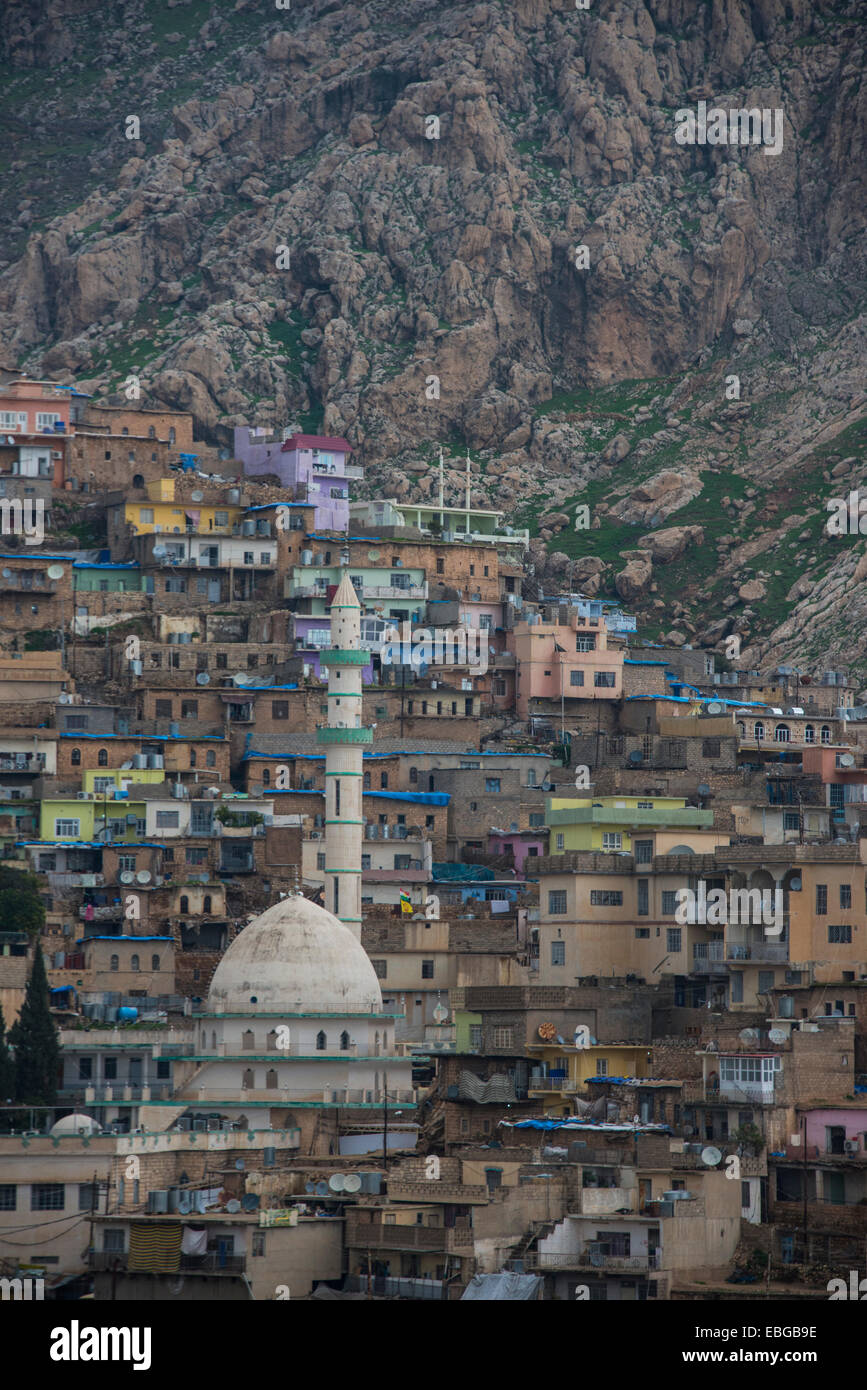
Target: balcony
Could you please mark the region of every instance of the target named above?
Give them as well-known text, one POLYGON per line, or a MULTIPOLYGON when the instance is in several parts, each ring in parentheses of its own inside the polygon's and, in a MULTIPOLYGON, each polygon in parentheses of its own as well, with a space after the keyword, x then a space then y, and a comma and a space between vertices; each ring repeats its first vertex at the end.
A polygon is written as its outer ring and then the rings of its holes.
POLYGON ((0 754, 0 772, 31 774, 42 772, 45 768, 46 758, 44 754, 36 753, 22 753, 20 754, 0 754))
POLYGON ((476 1204, 487 1205, 490 1199, 486 1185, 471 1185, 438 1181, 407 1181, 389 1177, 387 1190, 390 1201, 427 1202, 435 1201, 459 1206, 476 1204))
POLYGON ((421 1301, 439 1301, 448 1298, 448 1285, 442 1281, 429 1278, 421 1278, 350 1274, 346 1276, 345 1286, 347 1291, 368 1293, 380 1297, 394 1297, 421 1301))
POLYGON ((684 1103, 699 1102, 722 1106, 729 1105, 771 1105, 775 1103, 775 1088, 745 1084, 741 1086, 726 1082, 712 1086, 700 1081, 684 1081, 681 1096, 684 1103))
MULTIPOLYGON (((246 1254, 226 1255, 219 1252, 209 1252, 200 1256, 181 1254, 178 1269, 182 1273, 232 1276, 246 1273, 246 1254)), ((128 1268, 129 1252, 88 1251, 88 1267, 95 1272, 115 1271, 126 1272, 128 1268)), ((135 1273, 145 1272, 141 1255, 136 1262, 135 1273)), ((158 1274, 166 1272, 159 1268, 159 1257, 155 1256, 157 1263, 151 1272, 158 1274)), ((175 1276, 173 1272, 165 1275, 170 1278, 175 1276)))
POLYGON ((378 1222, 363 1222, 350 1215, 346 1223, 345 1243, 347 1248, 403 1250, 412 1251, 438 1251, 472 1256, 474 1248, 472 1230, 467 1220, 456 1221, 455 1227, 382 1224, 378 1222))
POLYGON ((77 914, 80 920, 98 922, 110 921, 123 917, 124 908, 122 903, 99 906, 91 906, 88 914, 88 906, 80 906, 77 914))
POLYGON ((566 1269, 594 1269, 609 1273, 620 1272, 648 1272, 657 1268, 648 1254, 635 1256, 617 1256, 591 1253, 587 1250, 567 1253, 547 1253, 543 1251, 529 1251, 522 1258, 526 1269, 544 1272, 566 1269))
POLYGON ((559 1077, 549 1076, 543 1077, 531 1077, 528 1084, 528 1092, 531 1096, 535 1093, 575 1093, 579 1088, 578 1083, 565 1076, 559 1077))

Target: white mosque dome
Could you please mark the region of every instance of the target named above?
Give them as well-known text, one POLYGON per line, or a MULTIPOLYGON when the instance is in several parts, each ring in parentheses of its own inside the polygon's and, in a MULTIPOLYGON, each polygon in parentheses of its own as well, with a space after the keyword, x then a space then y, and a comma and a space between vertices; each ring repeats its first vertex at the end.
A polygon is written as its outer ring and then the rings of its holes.
POLYGON ((73 1113, 59 1119, 51 1128, 50 1135, 54 1137, 84 1134, 89 1135, 102 1133, 98 1121, 86 1114, 73 1113))
POLYGON ((370 1013, 382 1011, 382 997, 379 982, 366 952, 351 931, 329 912, 299 895, 289 895, 253 920, 232 942, 214 972, 207 999, 210 1013, 263 1014, 322 1012, 370 1013))

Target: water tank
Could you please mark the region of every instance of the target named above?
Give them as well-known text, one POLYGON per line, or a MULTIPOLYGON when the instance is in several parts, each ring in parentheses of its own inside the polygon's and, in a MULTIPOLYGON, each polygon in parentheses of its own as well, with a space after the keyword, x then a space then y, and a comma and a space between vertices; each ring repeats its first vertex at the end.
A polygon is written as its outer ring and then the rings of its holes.
POLYGON ((117 1017, 119 1022, 127 1023, 136 1021, 138 1018, 138 1008, 133 1006, 120 1006, 117 1011, 117 1017))
POLYGON ((241 492, 239 488, 230 488, 228 492, 228 500, 230 504, 240 504, 241 492))
POLYGON ((132 761, 134 769, 143 769, 148 767, 148 760, 147 755, 141 754, 134 754, 132 761))
POLYGON ((302 565, 308 566, 312 564, 313 555, 312 550, 307 549, 301 551, 300 559, 302 565))
POLYGON ((168 1190, 152 1190, 148 1195, 148 1209, 151 1214, 168 1214, 168 1199, 169 1195, 168 1190))
POLYGON ((179 723, 173 720, 169 725, 169 730, 170 736, 175 738, 179 737, 179 723))
POLYGON ((164 756, 160 754, 148 755, 147 767, 154 769, 162 769, 164 766, 164 756))

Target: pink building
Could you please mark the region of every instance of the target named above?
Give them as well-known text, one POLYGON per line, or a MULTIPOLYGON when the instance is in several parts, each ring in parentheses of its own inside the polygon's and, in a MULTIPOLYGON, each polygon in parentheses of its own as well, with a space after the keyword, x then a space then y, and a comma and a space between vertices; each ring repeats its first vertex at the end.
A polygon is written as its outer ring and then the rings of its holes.
POLYGON ((607 628, 604 617, 581 616, 577 612, 568 623, 523 622, 515 626, 510 643, 515 653, 517 669, 516 709, 519 718, 526 719, 539 711, 534 708, 536 701, 547 705, 574 700, 617 700, 621 699, 624 653, 622 648, 609 649, 607 628))
POLYGON ((496 855, 512 854, 517 878, 522 879, 526 877, 525 866, 529 860, 528 871, 534 877, 534 860, 547 853, 547 827, 531 830, 507 832, 498 830, 490 832, 487 849, 489 854, 496 855))
POLYGON ((71 388, 53 383, 2 374, 0 378, 0 441, 3 456, 0 462, 0 470, 16 476, 30 476, 51 479, 56 487, 63 487, 68 444, 71 433, 71 388))

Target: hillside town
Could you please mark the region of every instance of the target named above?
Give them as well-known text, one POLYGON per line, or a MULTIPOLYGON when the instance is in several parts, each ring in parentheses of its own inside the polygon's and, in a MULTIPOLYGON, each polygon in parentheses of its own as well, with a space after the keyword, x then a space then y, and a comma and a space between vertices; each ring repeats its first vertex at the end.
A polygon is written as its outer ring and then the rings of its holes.
POLYGON ((0 1273, 50 1299, 517 1299, 619 1301, 828 1297, 829 1282, 857 1269, 867 1230, 867 711, 845 669, 741 669, 723 651, 641 638, 634 615, 569 585, 545 589, 528 558, 528 535, 477 506, 361 498, 363 478, 346 438, 239 427, 231 450, 196 442, 190 414, 99 402, 71 384, 4 372, 0 378, 0 857, 0 1273))

